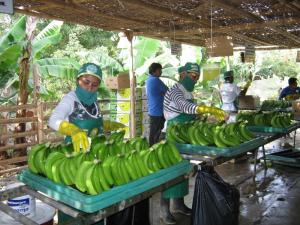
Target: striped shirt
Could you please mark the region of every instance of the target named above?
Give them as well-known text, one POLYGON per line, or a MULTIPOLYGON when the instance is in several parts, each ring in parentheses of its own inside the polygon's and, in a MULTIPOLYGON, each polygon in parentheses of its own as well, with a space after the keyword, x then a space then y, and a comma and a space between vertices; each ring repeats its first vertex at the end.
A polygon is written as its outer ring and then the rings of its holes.
POLYGON ((184 88, 182 84, 178 83, 168 90, 164 98, 164 115, 167 121, 168 120, 172 119, 182 113, 191 114, 196 114, 196 109, 197 105, 191 102, 193 100, 193 96, 191 92, 189 92, 184 88))

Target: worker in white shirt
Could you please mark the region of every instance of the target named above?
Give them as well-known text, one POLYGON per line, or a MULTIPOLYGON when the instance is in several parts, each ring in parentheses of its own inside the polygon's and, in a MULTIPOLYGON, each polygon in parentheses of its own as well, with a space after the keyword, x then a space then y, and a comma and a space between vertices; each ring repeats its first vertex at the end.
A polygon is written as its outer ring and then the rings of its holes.
POLYGON ((224 83, 221 85, 220 90, 221 97, 222 101, 222 107, 221 107, 224 111, 228 112, 230 116, 228 121, 226 122, 233 122, 235 121, 235 117, 238 110, 238 104, 237 100, 239 95, 245 95, 246 92, 251 83, 251 76, 249 77, 250 79, 242 89, 235 84, 234 81, 234 76, 233 71, 226 71, 224 74, 224 83))

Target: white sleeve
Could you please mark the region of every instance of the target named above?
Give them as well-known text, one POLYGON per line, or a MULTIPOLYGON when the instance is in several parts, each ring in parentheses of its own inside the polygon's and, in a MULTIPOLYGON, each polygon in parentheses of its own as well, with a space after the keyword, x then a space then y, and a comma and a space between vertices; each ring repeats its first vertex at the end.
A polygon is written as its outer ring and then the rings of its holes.
POLYGON ((240 94, 241 90, 242 89, 235 84, 236 95, 238 96, 240 94))
POLYGON ((68 116, 73 112, 74 104, 74 97, 69 93, 67 94, 66 94, 55 108, 51 115, 49 119, 49 126, 53 129, 57 131, 58 131, 60 124, 63 121, 68 121, 68 116))

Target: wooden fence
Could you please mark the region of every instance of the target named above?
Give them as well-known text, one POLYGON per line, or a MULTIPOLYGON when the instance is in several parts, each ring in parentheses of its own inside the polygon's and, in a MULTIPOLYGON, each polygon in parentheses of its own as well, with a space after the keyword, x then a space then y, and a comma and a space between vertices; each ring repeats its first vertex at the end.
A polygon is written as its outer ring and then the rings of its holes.
POLYGON ((48 127, 48 121, 50 114, 57 103, 55 102, 40 102, 36 104, 32 104, 11 106, 0 106, 0 175, 9 172, 17 171, 24 168, 24 165, 27 160, 27 150, 34 145, 41 143, 51 142, 53 143, 62 141, 63 137, 48 127), (26 117, 17 118, 16 115, 18 110, 23 110, 26 109, 26 117), (25 124, 25 131, 19 132, 18 128, 20 124, 25 124))

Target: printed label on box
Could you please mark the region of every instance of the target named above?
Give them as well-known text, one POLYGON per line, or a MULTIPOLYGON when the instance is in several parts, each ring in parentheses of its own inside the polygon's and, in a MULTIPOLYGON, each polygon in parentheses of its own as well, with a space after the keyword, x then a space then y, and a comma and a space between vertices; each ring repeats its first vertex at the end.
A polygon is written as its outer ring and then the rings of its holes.
MULTIPOLYGON (((125 88, 127 89, 122 89, 117 91, 116 98, 118 100, 130 100, 131 89, 129 88, 125 88)), ((142 98, 142 89, 140 88, 136 88, 135 93, 135 99, 137 100, 141 100, 142 98)))

